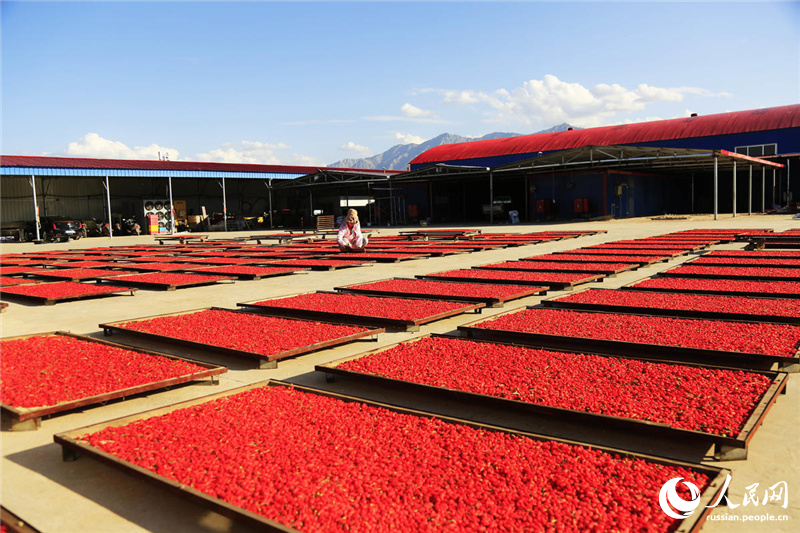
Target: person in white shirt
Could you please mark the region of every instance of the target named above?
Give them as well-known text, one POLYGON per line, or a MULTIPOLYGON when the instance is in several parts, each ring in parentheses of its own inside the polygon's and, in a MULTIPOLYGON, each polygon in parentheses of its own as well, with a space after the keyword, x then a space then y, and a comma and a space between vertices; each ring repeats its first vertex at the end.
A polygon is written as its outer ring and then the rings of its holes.
POLYGON ((356 251, 363 250, 366 246, 368 241, 367 236, 362 234, 357 211, 354 209, 349 209, 347 214, 339 228, 337 237, 337 241, 341 251, 356 251))

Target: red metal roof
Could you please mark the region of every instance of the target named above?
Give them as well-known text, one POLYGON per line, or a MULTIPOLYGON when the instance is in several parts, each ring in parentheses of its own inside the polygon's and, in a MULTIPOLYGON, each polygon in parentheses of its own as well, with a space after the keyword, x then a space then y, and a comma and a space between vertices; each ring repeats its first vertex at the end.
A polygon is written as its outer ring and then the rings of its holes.
MULTIPOLYGON (((315 173, 319 170, 334 170, 356 172, 377 173, 382 171, 367 169, 352 169, 344 168, 278 165, 267 165, 232 163, 179 161, 140 160, 58 157, 34 156, 19 156, 9 155, 0 157, 0 165, 6 167, 72 168, 95 169, 155 170, 242 172, 309 174, 315 173)), ((385 171, 393 174, 400 171, 385 171)))
POLYGON ((591 145, 602 146, 640 143, 778 129, 800 127, 800 104, 752 110, 647 122, 582 129, 445 145, 435 147, 421 154, 411 161, 412 165, 439 162, 554 151, 591 145))

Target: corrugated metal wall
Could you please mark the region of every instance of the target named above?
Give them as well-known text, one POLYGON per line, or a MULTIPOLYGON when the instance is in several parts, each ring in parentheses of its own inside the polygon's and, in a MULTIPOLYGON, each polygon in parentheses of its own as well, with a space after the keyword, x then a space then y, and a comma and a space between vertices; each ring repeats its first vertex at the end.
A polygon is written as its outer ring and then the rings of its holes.
MULTIPOLYGON (((65 216, 79 219, 104 218, 105 193, 101 178, 46 178, 36 177, 36 190, 40 216, 65 216)), ((0 179, 0 223, 34 220, 34 211, 30 178, 3 175, 0 179)))
MULTIPOLYGON (((35 179, 40 216, 63 216, 83 220, 91 219, 106 220, 106 206, 105 179, 98 177, 37 177, 35 179)), ((147 199, 166 199, 169 195, 168 182, 166 178, 134 177, 110 177, 112 213, 126 217, 135 216, 143 224, 143 201, 147 199)), ((13 222, 34 220, 33 200, 29 177, 3 175, 0 179, 0 224, 13 222)), ((217 179, 178 178, 173 180, 173 199, 187 201, 187 210, 192 214, 200 214, 203 205, 209 213, 222 211, 222 190, 217 179)), ((268 191, 264 180, 244 179, 226 179, 228 208, 230 214, 259 215, 268 209, 268 191)), ((277 194, 274 199, 277 205, 277 194)))

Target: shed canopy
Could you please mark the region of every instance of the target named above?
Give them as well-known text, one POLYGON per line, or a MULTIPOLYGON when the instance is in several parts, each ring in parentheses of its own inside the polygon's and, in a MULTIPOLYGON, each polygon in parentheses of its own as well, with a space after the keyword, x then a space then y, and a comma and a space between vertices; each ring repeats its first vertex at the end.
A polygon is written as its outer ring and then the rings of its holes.
MULTIPOLYGON (((0 171, 5 175, 127 177, 221 178, 280 179, 292 179, 320 172, 320 167, 283 165, 271 165, 185 161, 139 160, 30 156, 16 156, 10 155, 0 157, 0 171)), ((322 167, 327 170, 345 173, 352 171, 362 172, 356 169, 322 167)))
POLYGON ((528 175, 534 174, 567 171, 585 171, 609 169, 621 169, 633 171, 667 173, 702 171, 713 171, 716 160, 717 169, 732 169, 735 163, 743 166, 752 165, 757 167, 784 168, 784 164, 723 150, 710 150, 621 146, 586 146, 547 154, 520 161, 493 167, 466 166, 447 164, 438 164, 402 174, 393 181, 426 179, 438 176, 447 176, 452 177, 485 174, 490 170, 497 175, 508 173, 523 172, 528 175))
POLYGON ((411 161, 412 169, 417 165, 461 161, 468 165, 471 160, 495 157, 544 153, 588 146, 606 146, 643 143, 656 144, 660 141, 703 137, 800 127, 800 104, 761 109, 681 118, 556 132, 444 145, 432 148, 421 154, 411 161))

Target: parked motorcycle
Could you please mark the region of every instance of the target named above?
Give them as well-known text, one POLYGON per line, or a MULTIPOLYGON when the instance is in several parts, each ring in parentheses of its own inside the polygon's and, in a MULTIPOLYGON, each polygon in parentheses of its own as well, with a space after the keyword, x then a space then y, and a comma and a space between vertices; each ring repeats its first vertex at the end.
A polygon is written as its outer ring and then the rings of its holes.
POLYGON ((122 221, 124 234, 129 235, 141 235, 141 227, 138 223, 135 218, 131 217, 122 221))

